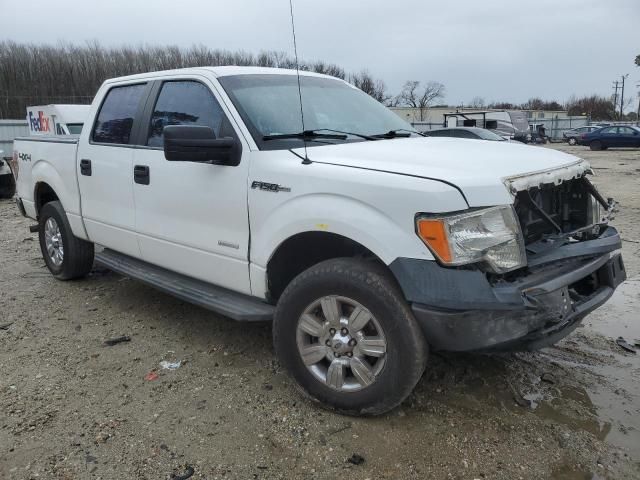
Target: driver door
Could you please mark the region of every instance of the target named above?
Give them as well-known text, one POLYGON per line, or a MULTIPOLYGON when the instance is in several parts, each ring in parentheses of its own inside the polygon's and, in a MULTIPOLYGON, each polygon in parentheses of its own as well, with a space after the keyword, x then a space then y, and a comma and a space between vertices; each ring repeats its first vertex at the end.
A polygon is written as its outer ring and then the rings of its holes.
POLYGON ((249 233, 247 195, 248 162, 245 154, 237 166, 166 160, 163 149, 163 128, 168 125, 204 125, 213 128, 217 138, 232 137, 239 139, 226 111, 214 93, 213 87, 205 77, 179 77, 155 83, 145 109, 146 125, 142 126, 140 139, 141 147, 136 150, 133 163, 136 228, 142 258, 149 262, 195 278, 243 293, 250 293, 248 258, 249 233))

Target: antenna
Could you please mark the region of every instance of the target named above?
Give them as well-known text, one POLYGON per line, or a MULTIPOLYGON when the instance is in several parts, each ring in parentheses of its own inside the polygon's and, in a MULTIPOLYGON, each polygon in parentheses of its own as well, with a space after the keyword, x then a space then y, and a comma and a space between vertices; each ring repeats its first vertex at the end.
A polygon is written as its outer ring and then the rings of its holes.
MULTIPOLYGON (((290 6, 291 24, 292 28, 294 51, 298 89, 301 116, 302 130, 304 133, 305 128, 303 108, 299 67, 295 29, 294 16, 293 9, 292 0, 289 0, 290 6)), ((307 150, 306 139, 303 138, 304 150, 305 153, 304 156, 303 164, 309 164, 312 162, 308 159, 307 150)))

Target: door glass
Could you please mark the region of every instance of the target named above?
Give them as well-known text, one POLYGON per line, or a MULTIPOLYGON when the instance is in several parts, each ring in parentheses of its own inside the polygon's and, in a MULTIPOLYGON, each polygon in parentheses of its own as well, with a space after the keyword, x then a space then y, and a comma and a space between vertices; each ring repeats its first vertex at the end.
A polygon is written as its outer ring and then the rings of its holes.
POLYGON ((600 133, 605 134, 616 134, 617 128, 615 127, 610 127, 605 129, 600 133))
POLYGON ((224 115, 221 108, 209 89, 201 83, 193 81, 172 81, 164 83, 162 87, 152 114, 148 137, 147 145, 160 148, 163 144, 163 128, 168 125, 197 125, 210 126, 218 139, 220 136, 224 115))
POLYGON ((137 84, 113 88, 108 92, 99 112, 92 134, 92 141, 99 143, 122 144, 129 144, 131 132, 135 115, 140 101, 144 93, 146 84, 137 84))
POLYGON ((619 134, 627 136, 628 135, 633 135, 633 131, 631 128, 627 127, 619 127, 619 134))

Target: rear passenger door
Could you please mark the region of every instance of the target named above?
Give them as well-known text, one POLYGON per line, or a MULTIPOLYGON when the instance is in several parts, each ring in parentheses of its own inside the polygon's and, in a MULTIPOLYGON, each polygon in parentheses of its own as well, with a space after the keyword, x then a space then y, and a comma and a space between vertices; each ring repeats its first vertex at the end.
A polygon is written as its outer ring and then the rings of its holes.
MULTIPOLYGON (((215 86, 206 77, 180 77, 155 82, 145 110, 145 124, 139 135, 140 147, 136 151, 132 169, 147 170, 148 176, 145 182, 132 183, 136 208, 136 229, 143 259, 156 265, 243 293, 250 293, 248 255, 249 233, 247 195, 248 169, 247 156, 243 155, 238 166, 166 160, 163 149, 163 128, 168 125, 204 125, 213 128, 216 138, 233 137, 242 142, 242 137, 237 134, 228 111, 215 90, 215 86)), ((242 144, 245 152, 248 145, 242 144)))
POLYGON ((599 139, 604 147, 618 146, 617 143, 617 127, 607 127, 602 130, 599 135, 599 139))
POLYGON ((135 138, 147 96, 150 90, 150 83, 139 82, 102 87, 106 90, 101 104, 93 114, 94 124, 83 130, 78 148, 77 176, 81 195, 81 206, 83 219, 89 239, 94 242, 132 256, 139 257, 140 253, 135 228, 135 214, 132 182, 133 178, 132 170, 135 138))

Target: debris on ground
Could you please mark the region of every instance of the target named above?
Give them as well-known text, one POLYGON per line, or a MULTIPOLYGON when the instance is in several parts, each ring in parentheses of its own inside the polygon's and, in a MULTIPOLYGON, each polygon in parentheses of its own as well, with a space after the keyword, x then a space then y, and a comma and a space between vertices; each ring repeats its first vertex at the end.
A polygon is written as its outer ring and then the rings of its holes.
POLYGON ((545 372, 540 376, 541 381, 546 383, 553 384, 557 383, 557 381, 554 375, 550 373, 546 372, 545 372))
POLYGON ((1 324, 0 326, 0 330, 8 330, 8 328, 15 322, 7 322, 9 323, 1 324))
POLYGON ((359 465, 365 462, 365 459, 360 455, 354 453, 348 460, 347 458, 347 462, 352 464, 355 465, 359 465))
POLYGON ((158 379, 159 377, 158 373, 154 371, 151 371, 145 375, 144 380, 149 381, 153 381, 158 379))
POLYGON ((132 339, 128 336, 124 335, 124 336, 115 337, 104 341, 104 345, 107 346, 112 346, 125 342, 130 342, 131 340, 132 339))
POLYGON ((187 465, 185 468, 184 472, 181 474, 172 473, 170 479, 173 480, 186 480, 193 476, 195 472, 193 468, 193 467, 187 465))
POLYGON ((179 369, 182 363, 181 361, 171 362, 164 360, 159 363, 160 367, 166 370, 174 370, 179 369))
POLYGON ((636 349, 622 337, 618 337, 616 340, 616 344, 622 348, 623 349, 631 353, 636 353, 636 349))

